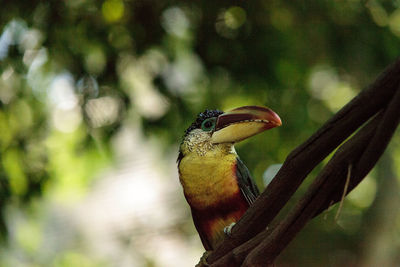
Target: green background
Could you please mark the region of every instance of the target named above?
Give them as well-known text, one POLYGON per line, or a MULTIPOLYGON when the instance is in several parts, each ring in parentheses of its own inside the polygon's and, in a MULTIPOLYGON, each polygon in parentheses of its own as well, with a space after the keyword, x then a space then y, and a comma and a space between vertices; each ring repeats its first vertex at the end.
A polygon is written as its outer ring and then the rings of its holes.
MULTIPOLYGON (((378 74, 400 54, 400 1, 277 1, 214 1, 68 0, 62 1, 5 1, 1 3, 0 18, 0 223, 1 234, 0 266, 190 266, 197 262, 203 250, 195 230, 179 184, 175 161, 183 132, 200 112, 207 108, 225 110, 244 105, 266 105, 278 113, 284 125, 236 145, 238 153, 262 188, 290 151, 300 144, 355 95, 373 81, 378 74)), ((339 219, 335 220, 337 205, 315 219, 302 231, 279 258, 281 266, 360 265, 391 266, 400 264, 400 222, 399 203, 400 143, 398 132, 377 167, 345 201, 339 219)), ((288 205, 293 205, 317 171, 316 169, 288 205)))

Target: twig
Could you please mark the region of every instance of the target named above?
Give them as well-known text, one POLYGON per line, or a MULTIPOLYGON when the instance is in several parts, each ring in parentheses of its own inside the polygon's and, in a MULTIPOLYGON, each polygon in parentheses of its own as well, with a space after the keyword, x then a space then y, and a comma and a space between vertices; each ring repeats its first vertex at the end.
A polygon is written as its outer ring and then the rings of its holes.
POLYGON ((350 164, 349 163, 348 168, 347 175, 345 184, 343 192, 338 209, 334 220, 337 221, 338 219, 343 205, 344 199, 347 194, 348 188, 350 181, 352 165, 350 164))
POLYGON ((329 212, 329 210, 330 212, 333 206, 334 202, 333 199, 329 204, 329 205, 326 210, 324 217, 324 220, 326 220, 329 212))

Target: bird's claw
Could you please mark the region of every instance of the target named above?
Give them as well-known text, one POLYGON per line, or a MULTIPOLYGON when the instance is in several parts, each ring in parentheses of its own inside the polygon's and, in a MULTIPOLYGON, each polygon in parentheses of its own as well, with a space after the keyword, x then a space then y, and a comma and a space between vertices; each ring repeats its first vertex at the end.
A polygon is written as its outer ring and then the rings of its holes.
POLYGON ((207 263, 207 258, 211 253, 213 251, 208 251, 204 252, 201 258, 199 263, 198 264, 197 263, 195 267, 199 267, 210 266, 208 262, 207 263))
POLYGON ((224 233, 228 236, 230 237, 231 236, 231 232, 233 227, 236 223, 234 222, 233 221, 230 225, 225 227, 224 229, 224 233))

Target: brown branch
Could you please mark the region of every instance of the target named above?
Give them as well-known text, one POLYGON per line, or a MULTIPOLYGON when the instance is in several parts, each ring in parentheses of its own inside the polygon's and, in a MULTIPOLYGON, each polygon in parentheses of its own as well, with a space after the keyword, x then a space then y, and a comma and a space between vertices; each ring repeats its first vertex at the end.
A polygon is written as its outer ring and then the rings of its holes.
MULTIPOLYGON (((274 242, 283 249, 287 244, 282 240, 276 241, 291 227, 295 226, 298 228, 292 230, 291 234, 295 235, 305 224, 308 220, 312 218, 325 202, 329 200, 329 195, 326 195, 326 190, 315 199, 315 196, 322 188, 325 184, 326 180, 329 176, 336 178, 345 175, 344 169, 348 164, 347 159, 359 156, 365 147, 365 143, 372 137, 377 126, 376 125, 380 117, 380 116, 369 123, 360 131, 343 145, 338 150, 329 162, 324 168, 321 173, 314 181, 307 192, 292 211, 287 216, 274 230, 269 233, 263 233, 257 240, 253 239, 247 243, 252 243, 251 249, 247 250, 246 253, 242 253, 243 257, 236 257, 235 262, 239 262, 238 267, 247 256, 249 259, 247 264, 251 264, 256 265, 255 260, 250 252, 253 253, 262 253, 252 250, 261 243, 261 241, 270 243, 274 242), (335 166, 341 166, 344 168, 338 168, 335 166), (320 205, 316 209, 315 204, 320 205), (321 201, 321 197, 326 198, 321 201), (311 203, 314 199, 315 202, 311 203)), ((223 258, 224 263, 232 261, 232 253, 229 254, 223 258)), ((331 184, 327 187, 333 186, 333 184, 340 183, 341 179, 333 179, 331 184)), ((216 266, 225 266, 220 264, 221 260, 218 260, 216 266)), ((268 256, 270 257, 274 255, 263 255, 264 261, 268 256)))
POLYGON ((338 197, 332 201, 337 202, 340 198, 340 193, 343 192, 344 183, 346 179, 346 170, 349 165, 355 165, 354 176, 351 176, 349 190, 353 189, 368 173, 373 167, 384 152, 398 125, 400 120, 400 86, 385 112, 382 119, 380 115, 372 121, 342 146, 314 182, 305 196, 296 207, 279 226, 248 255, 243 266, 265 266, 266 262, 272 264, 275 259, 286 246, 315 214, 325 208, 324 203, 330 203, 332 194, 338 197))
MULTIPOLYGON (((239 247, 242 243, 244 247, 254 248, 258 243, 259 239, 265 239, 266 235, 264 229, 274 218, 294 193, 310 171, 359 127, 378 112, 386 107, 396 91, 397 87, 400 83, 400 59, 383 73, 378 78, 368 89, 362 92, 343 108, 311 137, 291 153, 274 179, 262 194, 232 230, 231 238, 225 240, 221 246, 208 257, 207 262, 212 263, 216 262, 216 267, 221 262, 229 258, 234 262, 241 262, 243 251, 243 247, 239 247)), ((367 150, 365 156, 361 158, 355 173, 357 178, 352 180, 349 186, 349 191, 361 181, 364 164, 374 165, 379 156, 375 160, 371 157, 371 153, 375 153, 376 147, 374 146, 367 150)), ((376 144, 382 150, 382 142, 376 144)), ((385 134, 379 131, 380 135, 385 134)), ((324 204, 324 208, 329 205, 324 204)))

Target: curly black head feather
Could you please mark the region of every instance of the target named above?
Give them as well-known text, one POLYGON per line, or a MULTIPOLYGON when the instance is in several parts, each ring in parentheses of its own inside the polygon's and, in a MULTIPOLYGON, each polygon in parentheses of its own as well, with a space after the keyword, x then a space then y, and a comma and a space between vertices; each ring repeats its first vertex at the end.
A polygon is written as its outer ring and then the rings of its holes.
POLYGON ((219 110, 209 110, 207 109, 203 112, 199 113, 195 121, 189 126, 185 132, 185 136, 190 132, 195 129, 200 128, 203 121, 209 118, 216 117, 217 117, 222 114, 223 114, 223 112, 219 110))
MULTIPOLYGON (((186 129, 183 139, 193 130, 196 129, 201 128, 201 125, 203 121, 209 118, 216 117, 217 117, 222 114, 223 114, 223 112, 219 110, 209 110, 207 109, 203 112, 199 113, 195 121, 186 129)), ((183 155, 181 151, 179 151, 178 160, 177 158, 178 165, 179 165, 181 158, 182 160, 183 155)))

